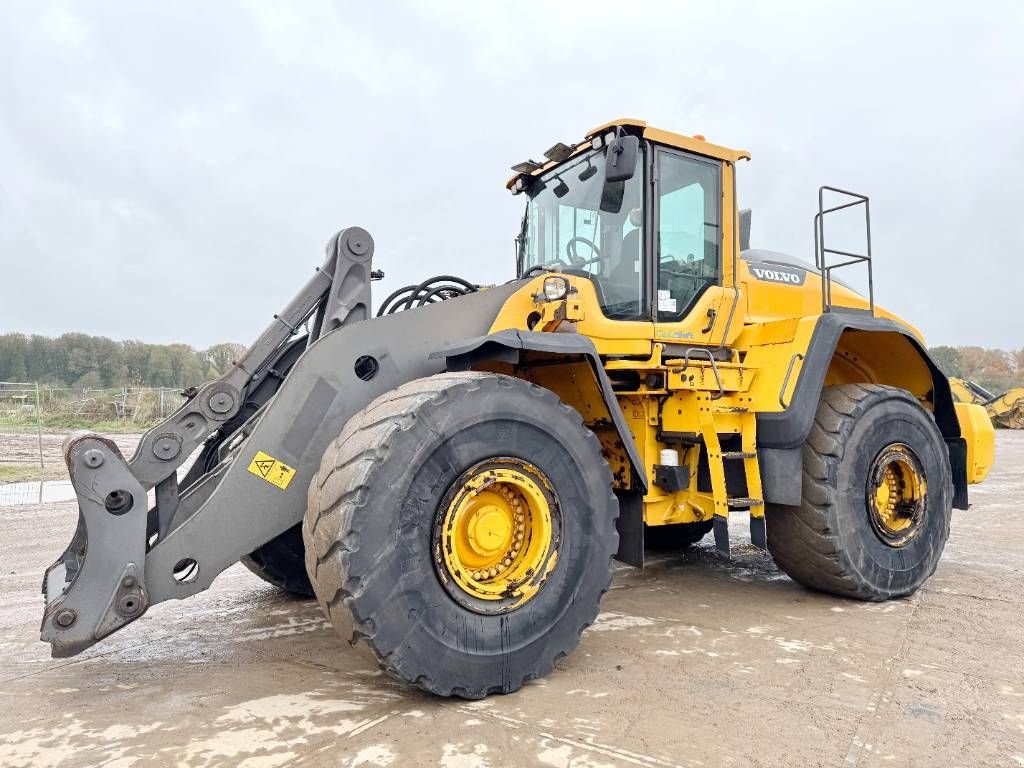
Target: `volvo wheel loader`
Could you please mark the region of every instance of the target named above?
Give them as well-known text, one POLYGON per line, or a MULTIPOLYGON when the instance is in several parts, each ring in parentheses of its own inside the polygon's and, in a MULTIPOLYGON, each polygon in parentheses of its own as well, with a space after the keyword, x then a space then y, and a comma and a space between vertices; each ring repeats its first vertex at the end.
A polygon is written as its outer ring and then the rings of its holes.
POLYGON ((42 636, 57 657, 77 654, 164 601, 194 596, 239 559, 263 579, 291 592, 315 596, 340 636, 368 649, 386 671, 437 695, 479 698, 545 675, 578 644, 610 583, 612 559, 642 566, 645 546, 684 547, 710 533, 725 556, 730 550, 730 523, 749 518, 750 541, 770 552, 782 570, 811 589, 868 601, 909 595, 933 573, 949 533, 952 509, 968 507, 968 484, 981 481, 993 459, 993 432, 982 407, 957 402, 915 328, 874 304, 872 288, 858 294, 833 276, 838 268, 859 264, 871 275, 871 256, 835 248, 825 225, 839 209, 869 214, 869 198, 826 187, 819 191, 814 264, 749 246, 750 213, 736 209, 736 167, 748 154, 630 120, 617 120, 517 165, 507 188, 525 199, 514 280, 486 288, 450 275, 411 285, 386 298, 371 318, 374 240, 360 227, 345 228, 330 240, 325 262, 234 366, 219 379, 186 391, 183 406, 145 434, 132 458, 97 433, 72 434, 63 446, 80 513, 72 542, 45 574, 42 636))

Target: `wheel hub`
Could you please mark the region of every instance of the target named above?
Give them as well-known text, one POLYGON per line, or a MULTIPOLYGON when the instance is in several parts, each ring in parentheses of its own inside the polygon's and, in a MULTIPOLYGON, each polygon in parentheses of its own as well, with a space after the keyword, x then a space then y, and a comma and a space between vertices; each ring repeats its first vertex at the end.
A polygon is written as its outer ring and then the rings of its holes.
POLYGON ((884 448, 875 459, 868 477, 867 497, 869 513, 874 530, 883 542, 894 547, 902 546, 912 539, 921 528, 925 513, 927 488, 921 463, 917 456, 909 446, 898 443, 884 448))
POLYGON ((508 551, 513 525, 505 508, 493 505, 489 505, 473 513, 468 522, 468 542, 474 552, 485 557, 494 555, 500 552, 508 551))
POLYGON ((554 566, 557 555, 556 517, 558 508, 551 484, 539 469, 518 459, 498 458, 471 467, 458 478, 442 502, 434 535, 435 564, 444 586, 458 602, 480 613, 504 612, 523 604, 536 594, 554 566))

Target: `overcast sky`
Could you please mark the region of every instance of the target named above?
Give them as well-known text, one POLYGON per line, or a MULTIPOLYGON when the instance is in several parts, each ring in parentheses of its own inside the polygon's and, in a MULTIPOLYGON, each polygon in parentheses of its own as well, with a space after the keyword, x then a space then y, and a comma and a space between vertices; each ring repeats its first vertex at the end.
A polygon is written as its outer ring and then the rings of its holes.
POLYGON ((871 195, 877 300, 921 328, 930 343, 1024 347, 1024 3, 780 2, 562 3, 268 3, 7 2, 0 5, 0 330, 56 335, 71 331, 204 347, 219 341, 250 342, 322 260, 325 240, 347 224, 367 227, 377 242, 375 265, 388 273, 376 293, 449 271, 479 282, 503 281, 514 275, 513 245, 523 202, 503 189, 510 165, 618 116, 640 117, 657 126, 752 151, 754 161, 740 166, 740 205, 754 209, 753 244, 810 258, 817 187, 825 182, 871 195))

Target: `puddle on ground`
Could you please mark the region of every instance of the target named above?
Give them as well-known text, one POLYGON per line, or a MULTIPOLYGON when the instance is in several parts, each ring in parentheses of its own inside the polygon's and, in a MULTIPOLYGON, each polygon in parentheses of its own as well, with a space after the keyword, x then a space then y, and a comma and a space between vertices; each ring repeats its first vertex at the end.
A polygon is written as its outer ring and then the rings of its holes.
POLYGON ((41 481, 28 481, 0 484, 0 506, 59 502, 75 499, 76 495, 70 480, 45 480, 41 481))

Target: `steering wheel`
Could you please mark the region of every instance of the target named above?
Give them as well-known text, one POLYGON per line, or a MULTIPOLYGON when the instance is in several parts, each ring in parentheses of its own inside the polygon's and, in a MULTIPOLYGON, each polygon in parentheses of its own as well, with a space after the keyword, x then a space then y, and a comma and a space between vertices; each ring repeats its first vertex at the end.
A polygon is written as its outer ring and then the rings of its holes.
POLYGON ((671 255, 667 255, 667 260, 678 266, 675 269, 667 267, 663 264, 660 267, 661 271, 679 280, 688 280, 691 285, 691 293, 694 294, 699 290, 701 283, 705 280, 701 274, 702 266, 697 262, 692 260, 684 262, 678 261, 671 255))
POLYGON ((593 263, 602 259, 603 255, 599 247, 592 241, 587 238, 579 236, 574 236, 567 241, 566 248, 566 252, 572 266, 577 267, 584 266, 593 263), (581 242, 590 247, 593 254, 590 259, 585 260, 578 256, 576 249, 576 242, 581 242))

